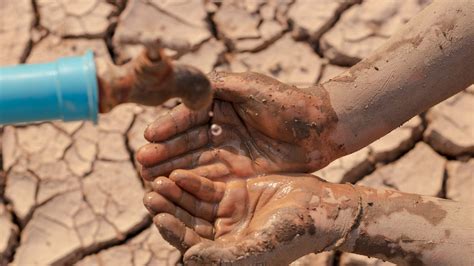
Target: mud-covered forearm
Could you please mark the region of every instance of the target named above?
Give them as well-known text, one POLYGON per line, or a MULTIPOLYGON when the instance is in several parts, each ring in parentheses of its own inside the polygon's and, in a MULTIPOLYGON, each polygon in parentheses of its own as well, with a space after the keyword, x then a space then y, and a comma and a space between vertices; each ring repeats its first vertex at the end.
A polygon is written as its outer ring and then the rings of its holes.
POLYGON ((374 189, 362 187, 355 187, 360 195, 361 203, 361 210, 358 221, 340 249, 344 251, 370 256, 393 262, 399 265, 472 265, 474 261, 474 206, 463 203, 425 196, 407 194, 395 191, 374 189))
POLYGON ((311 175, 300 174, 266 175, 243 180, 235 179, 226 182, 212 181, 187 170, 176 170, 169 178, 159 177, 152 184, 154 191, 146 195, 145 204, 153 215, 160 213, 154 222, 168 241, 185 252, 184 262, 199 265, 219 265, 223 264, 242 265, 286 265, 306 254, 332 250, 346 251, 379 258, 403 265, 473 265, 474 239, 474 208, 461 203, 425 196, 414 195, 391 190, 375 189, 347 184, 335 184, 323 181, 311 175), (194 194, 209 193, 205 197, 210 200, 197 204, 190 204, 178 190, 185 189, 194 194), (171 204, 173 197, 179 206, 200 215, 194 219, 177 212, 171 204), (177 221, 170 223, 171 217, 177 221), (163 212, 169 213, 162 217, 163 212))
POLYGON ((346 72, 323 84, 330 95, 331 104, 338 116, 337 129, 333 136, 345 149, 345 154, 353 152, 365 146, 396 128, 409 119, 439 102, 464 89, 474 82, 474 72, 471 67, 474 63, 474 15, 474 0, 447 1, 437 0, 408 22, 404 27, 371 56, 351 68, 346 72))
POLYGON ((312 252, 316 253, 325 251, 334 250, 340 247, 346 240, 356 224, 359 218, 361 209, 360 197, 354 187, 349 184, 336 184, 325 182, 317 182, 317 185, 313 187, 308 186, 312 191, 308 206, 309 214, 314 224, 317 233, 312 235, 310 245, 312 252))
POLYGON ((317 230, 317 234, 313 236, 310 245, 316 252, 332 250, 339 250, 378 258, 401 265, 472 265, 474 261, 473 257, 474 251, 474 206, 463 203, 426 196, 404 193, 396 191, 343 184, 319 183, 318 187, 311 188, 314 192, 309 204, 310 214, 317 230), (320 245, 325 242, 325 246, 320 245))

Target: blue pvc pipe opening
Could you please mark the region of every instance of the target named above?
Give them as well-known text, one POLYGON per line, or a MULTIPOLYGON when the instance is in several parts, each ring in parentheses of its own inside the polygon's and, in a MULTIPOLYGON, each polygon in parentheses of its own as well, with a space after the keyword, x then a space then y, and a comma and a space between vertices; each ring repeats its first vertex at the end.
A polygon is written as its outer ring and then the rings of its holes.
POLYGON ((87 120, 97 123, 98 109, 98 85, 94 57, 92 51, 88 51, 84 56, 61 58, 53 62, 44 64, 27 64, 0 68, 0 124, 10 124, 56 120, 60 119, 64 121, 87 120))

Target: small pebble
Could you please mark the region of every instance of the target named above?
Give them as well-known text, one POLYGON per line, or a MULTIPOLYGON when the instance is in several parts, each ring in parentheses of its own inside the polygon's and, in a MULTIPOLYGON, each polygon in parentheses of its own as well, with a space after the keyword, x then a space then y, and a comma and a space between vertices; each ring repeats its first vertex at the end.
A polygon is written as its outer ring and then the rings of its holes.
POLYGON ((222 134, 222 130, 221 126, 220 126, 216 124, 212 124, 211 127, 211 134, 215 136, 220 136, 218 135, 222 134))

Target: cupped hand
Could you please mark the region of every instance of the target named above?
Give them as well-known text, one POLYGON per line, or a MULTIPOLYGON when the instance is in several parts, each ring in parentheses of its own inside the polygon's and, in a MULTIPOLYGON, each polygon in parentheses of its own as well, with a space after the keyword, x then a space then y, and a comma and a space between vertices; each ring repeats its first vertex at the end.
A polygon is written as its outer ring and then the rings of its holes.
POLYGON ((342 244, 355 222, 359 211, 357 194, 351 186, 326 183, 311 175, 271 175, 247 179, 239 179, 227 182, 213 181, 186 170, 175 170, 169 178, 159 177, 152 182, 153 191, 144 196, 144 204, 154 217, 154 222, 165 239, 184 253, 184 261, 188 264, 212 264, 229 263, 250 264, 267 263, 271 265, 286 264, 308 253, 332 249, 342 244))
POLYGON ((142 176, 149 181, 158 176, 167 175, 174 169, 187 169, 194 168, 198 174, 210 178, 232 178, 249 177, 266 173, 289 172, 308 172, 320 169, 339 156, 343 148, 334 141, 332 134, 336 126, 338 119, 332 108, 327 92, 320 86, 303 89, 297 88, 260 74, 247 72, 234 74, 228 73, 215 73, 210 76, 215 98, 211 109, 194 112, 181 105, 160 117, 145 130, 145 137, 150 143, 140 149, 137 154, 137 159, 143 167, 142 176), (217 125, 217 130, 211 129, 212 124, 217 125))

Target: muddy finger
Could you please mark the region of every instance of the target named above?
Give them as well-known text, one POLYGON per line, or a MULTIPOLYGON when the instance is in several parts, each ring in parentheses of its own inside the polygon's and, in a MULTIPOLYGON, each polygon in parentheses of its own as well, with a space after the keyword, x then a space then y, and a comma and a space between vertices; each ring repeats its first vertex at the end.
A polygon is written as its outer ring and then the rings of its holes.
POLYGON ((195 196, 200 199, 207 202, 213 202, 217 203, 222 199, 225 191, 225 183, 219 182, 214 182, 206 178, 199 175, 192 171, 182 170, 176 170, 170 175, 170 179, 174 181, 179 186, 184 190, 195 196))
POLYGON ((171 180, 165 177, 159 177, 151 183, 153 190, 187 211, 192 215, 197 217, 202 218, 210 222, 214 221, 217 208, 218 205, 214 203, 205 202, 198 199, 194 196, 183 190, 171 180))
POLYGON ((231 173, 231 169, 225 164, 221 162, 217 162, 210 164, 196 167, 191 170, 193 173, 211 180, 219 180, 227 176, 231 173))
POLYGON ((183 105, 179 105, 170 111, 163 114, 159 117, 146 128, 144 135, 145 139, 151 142, 155 142, 162 141, 181 133, 189 129, 197 126, 202 125, 209 121, 209 108, 204 110, 194 111, 189 109, 183 105))
POLYGON ((155 225, 158 229, 163 238, 176 248, 180 250, 183 253, 188 249, 202 241, 201 237, 194 231, 188 228, 180 221, 175 217, 171 215, 166 213, 162 213, 154 217, 153 221, 155 225))
POLYGON ((148 192, 150 193, 146 193, 143 199, 143 202, 145 206, 151 215, 156 215, 157 213, 161 213, 163 212, 173 214, 176 212, 176 206, 168 200, 159 194, 155 192, 148 192))
POLYGON ((175 137, 164 142, 147 144, 139 149, 136 156, 138 162, 144 166, 152 166, 179 155, 184 154, 205 146, 209 142, 208 127, 206 126, 201 126, 183 133, 175 137))
MULTIPOLYGON (((202 160, 201 156, 208 153, 209 149, 204 147, 203 149, 199 149, 164 162, 150 167, 142 166, 140 170, 140 174, 142 178, 148 181, 153 181, 156 177, 163 176, 168 176, 173 170, 178 169, 187 169, 195 167, 201 164, 208 163, 202 160)), ((207 158, 208 156, 204 156, 207 158)))
POLYGON ((195 217, 183 209, 175 205, 161 195, 155 192, 151 192, 146 194, 144 200, 144 204, 150 213, 153 215, 164 213, 167 213, 172 215, 178 219, 188 227, 194 230, 198 234, 203 237, 210 239, 213 237, 213 226, 208 222, 200 218, 195 217))

